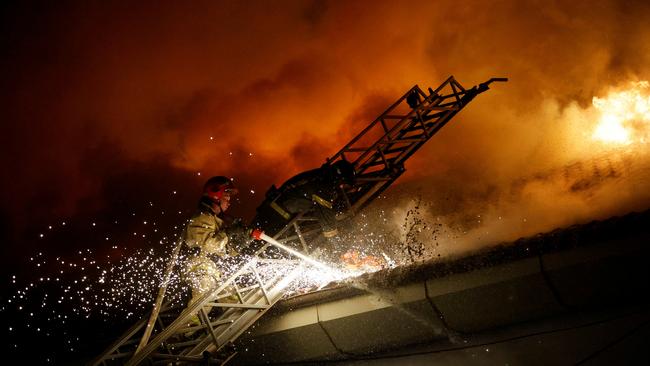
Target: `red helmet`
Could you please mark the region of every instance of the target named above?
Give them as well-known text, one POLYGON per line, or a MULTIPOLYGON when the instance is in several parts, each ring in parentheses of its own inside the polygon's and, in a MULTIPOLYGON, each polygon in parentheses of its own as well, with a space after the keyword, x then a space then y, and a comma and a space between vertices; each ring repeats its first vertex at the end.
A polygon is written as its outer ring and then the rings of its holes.
POLYGON ((234 185, 231 180, 231 179, 224 176, 216 176, 209 179, 205 184, 203 190, 203 194, 213 199, 218 200, 222 198, 224 193, 237 194, 238 190, 234 185))

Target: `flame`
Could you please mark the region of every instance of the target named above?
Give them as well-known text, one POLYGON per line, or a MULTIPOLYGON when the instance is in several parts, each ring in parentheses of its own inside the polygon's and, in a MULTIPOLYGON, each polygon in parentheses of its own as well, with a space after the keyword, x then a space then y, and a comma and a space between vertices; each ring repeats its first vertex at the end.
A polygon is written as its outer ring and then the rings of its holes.
POLYGON ((647 80, 633 83, 631 88, 624 90, 612 92, 604 98, 594 97, 592 101, 593 105, 601 114, 599 121, 593 135, 594 139, 606 142, 622 144, 628 144, 639 141, 645 144, 646 140, 646 133, 650 127, 650 84, 647 80))

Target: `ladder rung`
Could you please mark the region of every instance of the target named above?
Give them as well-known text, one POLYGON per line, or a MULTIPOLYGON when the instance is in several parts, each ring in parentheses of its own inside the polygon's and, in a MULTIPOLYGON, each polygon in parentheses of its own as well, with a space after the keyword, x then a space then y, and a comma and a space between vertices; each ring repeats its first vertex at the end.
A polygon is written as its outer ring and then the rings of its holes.
POLYGON ((256 309, 265 309, 269 308, 269 305, 248 304, 230 303, 214 303, 210 302, 206 304, 206 305, 218 307, 231 308, 235 308, 256 309))

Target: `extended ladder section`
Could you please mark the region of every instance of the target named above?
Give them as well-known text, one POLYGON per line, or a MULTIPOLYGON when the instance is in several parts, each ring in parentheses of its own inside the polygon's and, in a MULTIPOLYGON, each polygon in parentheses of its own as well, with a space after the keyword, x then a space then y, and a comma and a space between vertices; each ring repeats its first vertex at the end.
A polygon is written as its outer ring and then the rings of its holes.
MULTIPOLYGON (((225 364, 235 354, 228 346, 232 343, 271 307, 285 295, 287 288, 303 271, 305 264, 294 258, 288 257, 273 247, 266 245, 261 248, 238 270, 190 306, 173 306, 163 301, 171 273, 175 269, 180 243, 174 250, 153 310, 149 316, 136 324, 94 361, 91 365, 138 365, 145 361, 149 364, 186 364, 190 363, 225 364), (197 316, 200 323, 195 325, 197 316)), ((449 121, 478 94, 487 90, 491 82, 508 80, 504 78, 493 78, 470 89, 463 88, 453 77, 449 78, 435 90, 428 88, 428 94, 414 86, 328 161, 330 164, 342 159, 354 163, 357 178, 355 184, 341 188, 346 216, 352 216, 379 195, 404 172, 404 162, 449 121)), ((320 224, 310 211, 294 216, 273 238, 311 256, 318 251, 316 242, 322 238, 320 224)))
MULTIPOLYGON (((409 90, 331 158, 327 161, 330 165, 340 160, 345 160, 354 164, 356 178, 353 184, 339 187, 339 202, 335 202, 338 212, 337 219, 343 220, 353 216, 376 198, 396 180, 405 170, 404 162, 443 127, 477 95, 489 89, 491 83, 497 81, 507 82, 507 78, 493 78, 467 90, 451 76, 434 90, 429 87, 426 94, 417 84, 409 90)), ((282 240, 291 243, 296 247, 308 252, 317 248, 322 240, 321 227, 313 212, 307 212, 299 218, 291 220, 277 236, 282 240)))
POLYGON ((354 163, 357 178, 355 184, 343 189, 349 215, 353 215, 368 204, 385 190, 405 171, 404 162, 445 125, 477 95, 489 89, 489 84, 495 81, 507 81, 507 78, 493 78, 469 89, 464 88, 451 76, 435 90, 428 88, 428 94, 416 85, 399 99, 329 160, 330 164, 342 159, 354 163))

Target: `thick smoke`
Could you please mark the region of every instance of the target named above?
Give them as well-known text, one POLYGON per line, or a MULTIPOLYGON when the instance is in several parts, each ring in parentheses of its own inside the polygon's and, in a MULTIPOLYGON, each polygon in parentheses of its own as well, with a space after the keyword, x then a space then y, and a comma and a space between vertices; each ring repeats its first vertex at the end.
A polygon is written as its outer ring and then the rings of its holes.
MULTIPOLYGON (((169 171, 142 168, 135 178, 167 188, 181 183, 193 185, 177 189, 193 194, 206 176, 220 174, 235 175, 245 190, 239 214, 249 217, 268 186, 321 163, 414 83, 434 87, 452 73, 467 87, 493 76, 507 76, 512 80, 480 96, 407 163, 408 172, 387 194, 396 196, 390 206, 400 206, 418 194, 432 217, 444 217, 450 228, 496 240, 636 209, 647 203, 647 178, 637 175, 639 154, 597 152, 582 143, 589 138, 591 98, 633 80, 650 79, 650 27, 646 24, 650 11, 648 2, 469 1, 382 2, 299 1, 243 3, 146 3, 114 5, 95 3, 63 3, 50 6, 24 4, 3 12, 3 148, 2 216, 12 221, 4 236, 15 250, 26 235, 52 220, 106 210, 113 203, 105 196, 106 186, 153 161, 169 171), (478 214, 482 224, 493 223, 491 234, 479 234, 478 214), (611 158, 615 173, 600 173, 607 165, 611 158)), ((143 189, 136 183, 123 186, 143 189)))

